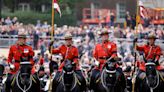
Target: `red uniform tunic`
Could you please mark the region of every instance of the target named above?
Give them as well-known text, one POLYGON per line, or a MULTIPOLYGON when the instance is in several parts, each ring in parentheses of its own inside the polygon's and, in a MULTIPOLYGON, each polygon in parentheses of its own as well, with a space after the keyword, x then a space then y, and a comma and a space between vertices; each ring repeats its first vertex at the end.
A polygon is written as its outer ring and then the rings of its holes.
POLYGON ((30 61, 33 66, 34 62, 33 60, 34 52, 31 46, 25 45, 19 46, 21 45, 14 44, 16 45, 12 45, 10 48, 8 58, 7 63, 10 63, 14 64, 15 68, 15 69, 10 72, 13 74, 15 74, 19 69, 20 64, 21 60, 20 61, 21 57, 25 57, 30 56, 30 61))
MULTIPOLYGON (((78 64, 78 50, 75 46, 71 46, 69 47, 65 45, 63 45, 58 48, 52 50, 53 55, 54 54, 58 54, 61 53, 64 59, 64 60, 68 59, 76 63, 77 66, 78 64)), ((64 63, 63 61, 59 68, 59 71, 61 71, 64 65, 64 63)))
MULTIPOLYGON (((160 56, 162 53, 161 52, 161 48, 160 47, 155 45, 156 46, 145 45, 143 46, 138 46, 135 48, 139 51, 143 51, 145 55, 146 60, 151 59, 153 59, 155 56, 156 61, 158 61, 160 57, 160 56)), ((139 64, 139 68, 144 71, 145 71, 145 63, 143 62, 139 64)), ((160 66, 157 66, 157 69, 160 70, 161 69, 160 66)))
POLYGON ((107 58, 108 60, 108 58, 117 56, 117 47, 115 43, 108 41, 100 44, 97 44, 93 52, 93 56, 100 62, 100 66, 99 69, 102 69, 103 66, 106 61, 107 58))

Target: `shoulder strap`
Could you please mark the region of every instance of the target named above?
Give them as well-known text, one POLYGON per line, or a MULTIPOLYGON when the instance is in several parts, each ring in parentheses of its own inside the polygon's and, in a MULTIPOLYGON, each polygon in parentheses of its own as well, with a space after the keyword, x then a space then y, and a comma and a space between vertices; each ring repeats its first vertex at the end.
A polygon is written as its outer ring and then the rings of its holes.
POLYGON ((153 49, 152 45, 149 50, 148 54, 146 58, 147 59, 150 55, 152 51, 152 47, 153 49))
POLYGON ((65 60, 68 55, 70 53, 68 52, 72 49, 72 45, 71 47, 67 47, 66 45, 67 51, 66 49, 65 60))
POLYGON ((17 50, 22 54, 23 53, 19 47, 20 46, 16 45, 17 50))
POLYGON ((107 54, 109 58, 110 56, 110 55, 107 48, 102 44, 103 51, 104 50, 107 54))

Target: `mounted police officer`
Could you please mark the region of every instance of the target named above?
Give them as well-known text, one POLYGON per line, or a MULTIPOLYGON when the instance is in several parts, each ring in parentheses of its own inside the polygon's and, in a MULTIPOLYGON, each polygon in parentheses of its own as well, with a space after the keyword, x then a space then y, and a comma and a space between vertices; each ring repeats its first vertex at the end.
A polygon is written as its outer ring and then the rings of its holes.
MULTIPOLYGON (((65 60, 67 60, 67 59, 71 61, 72 61, 72 62, 75 66, 75 73, 80 76, 81 80, 83 80, 83 82, 85 81, 84 77, 79 67, 79 63, 78 56, 79 58, 78 47, 77 49, 74 45, 73 47, 72 34, 70 33, 66 33, 64 37, 65 42, 66 43, 62 45, 57 48, 52 49, 52 54, 61 54, 63 58, 63 61, 62 59, 61 63, 59 67, 59 70, 56 74, 55 78, 59 77, 61 72, 62 72, 63 68, 65 64, 65 60)), ((54 44, 52 43, 54 42, 50 43, 49 51, 51 52, 51 51, 50 47, 54 44)))
MULTIPOLYGON (((98 63, 98 65, 92 70, 91 75, 90 88, 93 89, 94 87, 94 82, 96 78, 96 75, 100 73, 102 70, 104 65, 109 58, 111 58, 117 61, 118 58, 117 53, 117 47, 115 43, 108 40, 109 38, 109 34, 107 30, 102 30, 101 34, 100 35, 102 39, 102 43, 100 43, 96 44, 96 45, 93 51, 93 56, 96 60, 98 63)), ((119 68, 118 64, 114 64, 114 65, 118 71, 122 74, 122 72, 121 68, 119 68)))
MULTIPOLYGON (((30 63, 33 65, 34 65, 33 56, 34 56, 34 52, 31 46, 26 45, 26 35, 22 33, 19 33, 18 36, 18 40, 15 44, 10 47, 8 57, 7 64, 8 64, 10 68, 10 72, 8 74, 6 82, 6 89, 10 88, 11 84, 11 80, 10 80, 12 75, 17 73, 17 70, 18 72, 20 66, 20 62, 22 62, 22 58, 28 58, 30 63)), ((32 71, 33 73, 35 72, 34 67, 32 71)))

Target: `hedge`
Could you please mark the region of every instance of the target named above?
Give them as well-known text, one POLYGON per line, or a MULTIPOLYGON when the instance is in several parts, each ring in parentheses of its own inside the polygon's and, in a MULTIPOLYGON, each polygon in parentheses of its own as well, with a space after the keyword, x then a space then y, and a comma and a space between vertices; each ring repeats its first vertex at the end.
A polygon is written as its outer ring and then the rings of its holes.
MULTIPOLYGON (((12 18, 16 16, 17 18, 18 16, 19 21, 25 24, 36 24, 37 19, 38 20, 41 20, 41 22, 46 21, 49 23, 51 23, 51 13, 40 13, 32 11, 28 11, 24 12, 20 11, 16 11, 15 13, 4 12, 2 13, 2 17, 7 18, 5 17, 10 16, 12 18)), ((56 13, 55 16, 55 24, 59 25, 57 26, 67 25, 74 26, 76 25, 76 21, 77 21, 75 16, 66 14, 63 14, 61 18, 60 19, 59 14, 56 13)))

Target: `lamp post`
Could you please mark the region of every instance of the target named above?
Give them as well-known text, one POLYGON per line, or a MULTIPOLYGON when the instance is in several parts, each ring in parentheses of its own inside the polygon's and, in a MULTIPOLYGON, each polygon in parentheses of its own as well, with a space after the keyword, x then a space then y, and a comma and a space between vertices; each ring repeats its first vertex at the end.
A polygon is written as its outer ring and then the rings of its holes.
POLYGON ((2 0, 0 0, 0 20, 2 17, 2 0))

